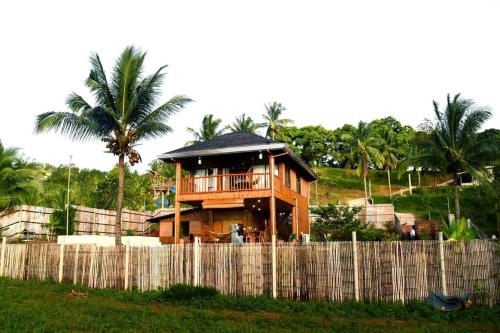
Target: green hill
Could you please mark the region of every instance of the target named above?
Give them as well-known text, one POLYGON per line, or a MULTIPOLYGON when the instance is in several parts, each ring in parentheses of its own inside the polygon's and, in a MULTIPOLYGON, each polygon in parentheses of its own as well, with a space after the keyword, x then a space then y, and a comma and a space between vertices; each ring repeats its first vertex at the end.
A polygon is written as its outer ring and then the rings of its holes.
MULTIPOLYGON (((392 201, 390 200, 386 172, 370 170, 369 174, 371 181, 372 196, 375 203, 393 203, 397 212, 412 213, 419 219, 445 220, 448 213, 448 201, 452 214, 454 209, 454 202, 453 189, 448 186, 434 186, 449 179, 449 176, 435 176, 431 174, 420 174, 420 181, 421 187, 413 190, 413 195, 406 194, 402 196, 397 193, 401 188, 408 187, 408 174, 398 179, 394 171, 391 175, 391 179, 393 195, 392 201)), ((462 216, 469 218, 488 235, 500 233, 500 211, 499 207, 500 197, 500 182, 496 181, 492 184, 462 188, 460 194, 462 216)), ((350 200, 364 197, 363 178, 358 176, 355 170, 332 168, 316 168, 319 176, 318 186, 318 200, 320 205, 331 203, 345 203, 350 200)), ((316 186, 313 182, 311 186, 311 204, 316 204, 316 186)), ((417 173, 411 173, 413 187, 418 185, 418 177, 417 173)))

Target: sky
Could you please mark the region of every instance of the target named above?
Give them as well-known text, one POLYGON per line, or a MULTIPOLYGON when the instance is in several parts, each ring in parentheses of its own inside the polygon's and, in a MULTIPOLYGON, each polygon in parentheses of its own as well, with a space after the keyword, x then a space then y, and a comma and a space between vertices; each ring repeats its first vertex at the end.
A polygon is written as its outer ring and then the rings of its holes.
POLYGON ((0 63, 2 67, 0 82, 0 139, 5 146, 20 148, 23 155, 37 161, 56 165, 68 163, 69 155, 73 155, 73 161, 78 167, 108 170, 116 164, 116 158, 106 153, 102 142, 74 142, 57 134, 32 134, 36 115, 48 111, 66 111, 65 98, 74 91, 92 100, 83 83, 89 72, 89 56, 93 51, 99 54, 107 71, 111 70, 115 60, 125 47, 132 44, 148 52, 145 73, 151 73, 162 65, 168 65, 162 100, 178 94, 186 95, 196 101, 168 121, 174 132, 162 138, 145 142, 138 148, 144 162, 133 168, 141 172, 161 153, 183 146, 191 137, 185 127, 199 128, 204 114, 212 113, 229 125, 238 114, 245 113, 259 122, 267 102, 278 101, 287 107, 285 117, 294 119, 297 126, 319 125, 332 129, 345 125, 392 115, 406 125, 416 126, 425 118, 433 118, 432 99, 444 104, 447 93, 458 93, 492 109, 493 115, 484 128, 500 128, 500 0, 446 0, 287 1, 145 1, 29 1, 17 0, 0 2, 0 63))

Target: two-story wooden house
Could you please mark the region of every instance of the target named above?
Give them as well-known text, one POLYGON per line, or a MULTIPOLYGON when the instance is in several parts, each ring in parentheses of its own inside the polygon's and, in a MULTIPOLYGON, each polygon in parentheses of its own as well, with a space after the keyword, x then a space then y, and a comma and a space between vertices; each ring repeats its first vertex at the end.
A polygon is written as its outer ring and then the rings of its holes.
POLYGON ((309 232, 309 183, 316 180, 316 176, 305 163, 298 158, 286 145, 254 134, 239 132, 220 135, 213 139, 188 146, 162 154, 159 158, 167 163, 176 164, 176 175, 175 212, 152 219, 153 222, 160 222, 160 238, 163 243, 179 243, 181 239, 187 240, 191 236, 200 236, 203 241, 218 240, 221 234, 229 234, 232 224, 243 224, 250 241, 269 241, 273 232, 281 239, 289 239, 309 232))

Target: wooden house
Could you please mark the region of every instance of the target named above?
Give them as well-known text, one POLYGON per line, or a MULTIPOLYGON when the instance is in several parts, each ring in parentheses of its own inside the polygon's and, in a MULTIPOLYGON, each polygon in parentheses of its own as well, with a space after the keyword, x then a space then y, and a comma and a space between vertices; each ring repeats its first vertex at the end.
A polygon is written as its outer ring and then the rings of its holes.
POLYGON ((273 232, 280 239, 287 240, 309 232, 309 184, 316 180, 316 176, 311 170, 286 144, 278 142, 250 133, 235 132, 222 135, 210 140, 198 143, 162 154, 159 159, 176 165, 176 176, 175 211, 150 219, 150 222, 160 222, 160 238, 163 243, 177 243, 186 241, 195 236, 201 237, 202 241, 222 241, 224 235, 229 235, 231 225, 240 224, 244 227, 248 241, 269 241, 273 232))

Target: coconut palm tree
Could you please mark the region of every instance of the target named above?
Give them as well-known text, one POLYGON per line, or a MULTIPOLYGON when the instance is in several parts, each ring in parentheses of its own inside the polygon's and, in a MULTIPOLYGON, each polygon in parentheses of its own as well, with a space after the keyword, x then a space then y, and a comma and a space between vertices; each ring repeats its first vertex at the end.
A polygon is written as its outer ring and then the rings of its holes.
POLYGON ((118 157, 118 180, 115 228, 116 245, 121 244, 121 214, 123 203, 124 178, 126 159, 132 165, 141 161, 141 157, 135 148, 140 141, 158 137, 171 133, 172 129, 166 122, 170 116, 182 109, 192 100, 184 96, 175 96, 161 105, 156 104, 161 93, 160 88, 165 77, 165 66, 160 67, 153 75, 144 76, 143 72, 146 53, 133 46, 128 46, 117 59, 109 80, 106 74, 98 54, 92 54, 90 58, 91 70, 85 84, 94 97, 96 103, 92 105, 79 95, 75 93, 70 94, 66 102, 70 112, 47 112, 39 115, 36 120, 35 132, 40 133, 52 130, 68 136, 74 140, 82 140, 95 139, 105 143, 108 152, 118 157))
POLYGON ((40 188, 38 180, 40 175, 39 171, 31 167, 19 159, 18 154, 18 150, 14 148, 4 148, 0 140, 0 211, 2 211, 24 203, 28 197, 39 194, 40 188))
POLYGON ((294 122, 290 119, 280 118, 282 114, 286 109, 281 103, 273 102, 265 105, 266 113, 262 115, 264 119, 265 123, 261 124, 262 127, 267 127, 266 136, 274 140, 280 128, 294 122))
POLYGON ((455 206, 455 219, 460 220, 459 180, 458 173, 465 171, 470 173, 475 179, 484 180, 487 174, 485 167, 490 163, 498 160, 499 152, 498 148, 499 144, 497 139, 485 131, 479 135, 479 131, 484 123, 491 117, 491 112, 488 107, 477 106, 472 100, 461 98, 461 94, 456 94, 452 99, 448 93, 446 107, 441 112, 437 101, 433 101, 434 111, 437 120, 429 136, 430 140, 428 144, 432 156, 442 161, 444 170, 453 175, 453 179, 455 206))
POLYGON ((254 133, 260 128, 259 124, 255 123, 251 117, 247 117, 245 113, 243 113, 243 114, 237 117, 236 118, 235 122, 230 126, 231 131, 234 132, 241 132, 254 133))
POLYGON ((205 141, 221 135, 226 131, 227 127, 220 128, 222 121, 221 119, 215 118, 213 114, 208 114, 203 117, 202 125, 198 131, 192 128, 188 127, 187 131, 193 134, 194 140, 187 143, 188 144, 192 144, 205 141))
POLYGON ((394 131, 388 126, 384 126, 382 130, 381 136, 382 142, 380 148, 381 155, 383 160, 382 164, 383 169, 387 172, 389 191, 390 197, 392 200, 391 177, 390 170, 396 168, 398 161, 397 157, 399 152, 397 148, 396 149, 395 135, 394 131))
POLYGON ((367 179, 368 175, 368 168, 371 166, 382 168, 384 159, 379 149, 383 142, 380 138, 373 135, 365 122, 359 121, 358 126, 352 134, 343 134, 341 137, 346 146, 346 153, 347 161, 346 166, 351 168, 356 167, 358 175, 363 175, 365 198, 365 204, 368 205, 367 179))

